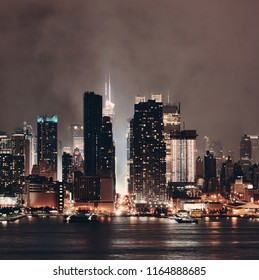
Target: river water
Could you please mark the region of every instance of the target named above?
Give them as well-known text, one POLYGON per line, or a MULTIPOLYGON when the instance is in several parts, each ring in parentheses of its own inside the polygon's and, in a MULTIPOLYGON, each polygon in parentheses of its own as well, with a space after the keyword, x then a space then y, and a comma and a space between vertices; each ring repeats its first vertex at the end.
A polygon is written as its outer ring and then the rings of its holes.
POLYGON ((250 259, 259 260, 259 220, 253 219, 231 218, 202 218, 198 224, 179 224, 169 219, 148 217, 123 217, 105 218, 99 223, 63 223, 62 217, 26 217, 14 222, 0 223, 0 259, 9 260, 93 260, 97 259, 108 260, 130 260, 141 259, 164 260, 214 260, 236 259, 245 260, 250 259))

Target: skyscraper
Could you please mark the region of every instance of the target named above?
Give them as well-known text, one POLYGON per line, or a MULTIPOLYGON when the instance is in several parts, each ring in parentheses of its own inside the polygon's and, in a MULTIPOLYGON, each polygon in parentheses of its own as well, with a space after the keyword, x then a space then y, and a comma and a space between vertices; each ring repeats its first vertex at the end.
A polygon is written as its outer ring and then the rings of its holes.
POLYGON ((170 181, 173 185, 177 185, 179 183, 182 185, 190 185, 195 183, 196 175, 196 139, 197 137, 196 130, 185 130, 181 131, 171 131, 171 138, 170 142, 171 144, 170 167, 171 172, 170 173, 170 181))
POLYGON ((214 141, 211 141, 209 150, 212 155, 216 158, 216 174, 219 179, 221 172, 221 171, 223 160, 223 150, 222 146, 221 141, 217 140, 218 141, 212 140, 214 141))
POLYGON ((73 166, 72 155, 65 152, 63 152, 62 157, 62 181, 64 185, 65 189, 68 189, 72 191, 73 177, 73 166))
POLYGON ((168 104, 163 106, 163 112, 164 132, 164 138, 166 146, 166 183, 170 182, 171 178, 171 139, 170 134, 171 136, 171 131, 176 131, 176 132, 180 131, 180 103, 179 106, 177 106, 168 104))
POLYGON ((17 192, 19 192, 20 191, 23 184, 25 167, 25 137, 22 130, 17 130, 17 132, 13 134, 12 135, 11 141, 12 145, 13 168, 12 180, 13 182, 13 190, 17 192))
POLYGON ((216 175, 216 160, 213 155, 208 150, 204 158, 204 170, 205 188, 205 192, 210 193, 212 193, 216 191, 218 187, 218 183, 216 175))
POLYGON ((249 139, 250 137, 251 145, 251 159, 253 164, 258 164, 259 160, 258 159, 258 135, 248 135, 249 139))
POLYGON ((25 137, 25 148, 24 146, 25 152, 25 176, 29 176, 31 173, 33 165, 37 163, 37 140, 35 134, 33 133, 33 129, 31 125, 28 125, 25 121, 23 124, 23 133, 25 137))
POLYGON ((243 135, 245 136, 242 136, 240 144, 240 162, 242 169, 244 173, 245 178, 244 178, 246 181, 246 177, 248 176, 248 171, 250 167, 252 164, 252 145, 250 137, 247 135, 243 135))
POLYGON ((114 177, 115 177, 115 148, 113 140, 113 136, 112 125, 110 117, 104 115, 103 119, 100 134, 100 170, 105 171, 111 171, 114 177))
POLYGON ((11 135, 13 136, 10 139, 4 132, 0 137, 0 193, 9 194, 14 194, 20 193, 23 185, 24 173, 24 141, 25 139, 23 133, 19 131, 11 135))
POLYGON ((83 158, 84 158, 84 142, 83 129, 83 125, 81 124, 72 124, 74 125, 70 125, 70 142, 71 150, 72 154, 75 150, 75 149, 79 149, 79 151, 83 158))
POLYGON ((130 154, 131 162, 130 173, 131 186, 132 194, 137 202, 148 202, 152 203, 165 202, 167 198, 166 183, 165 172, 166 174, 166 166, 165 162, 166 150, 163 132, 163 107, 161 102, 157 102, 154 100, 149 100, 146 102, 141 102, 135 105, 135 110, 133 119, 131 122, 132 129, 130 145, 130 154))
POLYGON ((100 167, 99 174, 101 181, 100 189, 101 193, 101 200, 110 201, 114 201, 115 197, 115 182, 116 184, 115 175, 115 148, 113 138, 113 128, 110 117, 104 115, 102 123, 100 138, 100 167))
POLYGON ((107 80, 107 76, 105 79, 105 90, 104 101, 103 116, 107 116, 110 117, 110 120, 113 124, 114 127, 115 114, 115 110, 114 112, 115 106, 116 105, 112 102, 111 93, 111 86, 110 73, 108 76, 108 82, 107 80))
POLYGON ((97 95, 93 92, 85 92, 84 95, 84 153, 85 157, 84 164, 84 175, 79 171, 75 171, 75 199, 78 203, 80 202, 95 203, 95 207, 100 203, 106 203, 109 207, 113 209, 115 183, 114 178, 115 158, 113 141, 112 124, 109 116, 102 118, 102 96, 97 95))
POLYGON ((85 159, 84 166, 84 174, 87 176, 97 176, 98 174, 100 161, 99 163, 100 136, 102 121, 102 96, 97 95, 93 92, 85 92, 84 95, 84 125, 83 123, 84 129, 84 155, 85 159))
POLYGON ((40 161, 44 161, 48 164, 53 166, 56 172, 57 172, 57 154, 58 150, 57 131, 58 118, 56 115, 51 117, 43 116, 39 116, 37 120, 37 152, 38 164, 39 162, 40 161))
POLYGON ((220 177, 220 183, 221 187, 224 191, 226 193, 230 193, 230 187, 232 182, 233 184, 234 180, 234 165, 232 160, 230 156, 228 156, 227 160, 222 163, 222 167, 220 177))
POLYGON ((12 181, 13 177, 14 165, 13 157, 10 151, 5 150, 0 152, 0 194, 11 194, 13 193, 12 184, 13 183, 12 181))

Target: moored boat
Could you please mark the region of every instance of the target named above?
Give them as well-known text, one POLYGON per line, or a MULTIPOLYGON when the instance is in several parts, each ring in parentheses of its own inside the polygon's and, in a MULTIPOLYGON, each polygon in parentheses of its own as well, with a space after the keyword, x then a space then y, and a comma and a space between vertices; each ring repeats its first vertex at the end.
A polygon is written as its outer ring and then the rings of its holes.
POLYGON ((63 222, 68 223, 81 223, 94 222, 98 221, 98 217, 97 214, 94 213, 89 211, 82 211, 69 215, 65 215, 63 218, 63 222))
POLYGON ((198 223, 198 220, 195 218, 187 214, 176 214, 172 216, 171 219, 173 219, 179 223, 198 223))

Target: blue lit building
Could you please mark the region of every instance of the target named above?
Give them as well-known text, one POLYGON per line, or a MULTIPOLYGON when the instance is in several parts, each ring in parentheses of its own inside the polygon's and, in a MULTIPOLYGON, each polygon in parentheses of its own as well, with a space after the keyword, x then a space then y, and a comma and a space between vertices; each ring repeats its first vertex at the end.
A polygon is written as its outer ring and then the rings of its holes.
POLYGON ((57 173, 57 154, 58 146, 57 135, 57 131, 58 117, 55 115, 51 117, 43 116, 38 116, 37 121, 37 153, 38 163, 41 161, 47 162, 48 164, 53 166, 54 169, 57 173))

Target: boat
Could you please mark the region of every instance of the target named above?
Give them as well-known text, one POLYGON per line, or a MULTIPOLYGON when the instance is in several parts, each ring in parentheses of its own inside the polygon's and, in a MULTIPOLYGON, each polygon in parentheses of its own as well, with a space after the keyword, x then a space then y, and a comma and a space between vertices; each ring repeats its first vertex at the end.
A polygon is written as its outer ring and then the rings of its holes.
POLYGON ((176 214, 174 215, 170 218, 178 222, 179 223, 196 223, 197 225, 198 221, 196 218, 195 218, 187 214, 176 214))
POLYGON ((98 220, 98 215, 90 211, 79 211, 75 213, 70 215, 65 215, 63 218, 63 222, 66 223, 80 223, 97 222, 98 220))

